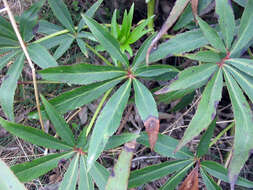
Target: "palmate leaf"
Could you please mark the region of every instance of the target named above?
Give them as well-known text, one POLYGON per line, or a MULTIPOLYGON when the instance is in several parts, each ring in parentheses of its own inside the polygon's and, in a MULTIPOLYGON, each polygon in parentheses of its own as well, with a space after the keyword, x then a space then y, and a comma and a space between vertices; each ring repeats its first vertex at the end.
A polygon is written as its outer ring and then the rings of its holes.
MULTIPOLYGON (((179 54, 191 51, 204 46, 208 44, 207 40, 200 30, 192 30, 177 35, 169 40, 159 45, 155 51, 150 54, 149 62, 152 63, 152 62, 156 62, 162 59, 172 55, 175 54, 179 54)), ((145 57, 142 59, 145 60, 145 57)))
POLYGON ((134 90, 135 98, 135 103, 139 114, 141 118, 144 123, 145 128, 149 136, 150 149, 151 147, 152 151, 154 147, 158 137, 159 130, 160 124, 158 116, 158 112, 156 103, 150 91, 140 82, 136 79, 133 79, 134 90))
POLYGON ((121 52, 119 43, 118 42, 109 32, 94 20, 91 18, 84 16, 83 18, 94 36, 95 36, 97 40, 103 47, 105 49, 110 53, 110 55, 119 61, 127 67, 128 67, 129 63, 128 59, 127 59, 126 55, 121 52))
POLYGON ((245 92, 252 102, 253 102, 253 78, 250 76, 228 65, 225 65, 225 66, 230 73, 231 73, 235 80, 236 80, 243 90, 245 92))
MULTIPOLYGON (((202 168, 206 171, 211 175, 215 177, 216 178, 220 179, 225 182, 229 182, 228 175, 228 170, 223 166, 220 164, 216 162, 212 161, 202 161, 201 164, 201 168, 202 168)), ((238 177, 238 179, 236 183, 237 185, 248 188, 253 188, 253 182, 248 180, 241 177, 238 177)))
POLYGON ((251 76, 252 78, 253 76, 253 60, 249 59, 239 58, 233 58, 235 59, 230 59, 226 60, 226 62, 224 63, 226 63, 233 66, 234 67, 243 72, 251 76))
POLYGON ((215 182, 212 178, 212 177, 209 176, 205 170, 201 167, 200 170, 201 175, 204 183, 207 189, 210 190, 222 190, 215 182))
POLYGON ((58 149, 68 150, 73 149, 73 147, 49 135, 41 130, 31 127, 6 121, 0 117, 0 122, 1 126, 9 132, 25 140, 26 141, 39 146, 43 146, 47 148, 58 149))
POLYGON ((35 159, 29 162, 26 162, 12 166, 11 169, 19 179, 20 181, 24 182, 28 182, 39 177, 40 176, 48 172, 54 168, 56 168, 61 160, 64 160, 69 158, 75 153, 71 151, 72 152, 68 152, 58 153, 52 154, 35 159))
MULTIPOLYGON (((65 92, 54 98, 49 100, 49 101, 55 108, 59 113, 63 114, 70 110, 77 109, 77 108, 89 103, 94 100, 101 96, 104 92, 118 84, 120 81, 124 79, 124 77, 120 77, 122 78, 117 78, 110 80, 105 81, 92 84, 76 88, 72 90, 65 92)), ((38 117, 37 111, 36 111, 29 114, 29 117, 33 119, 37 119, 38 117)), ((41 107, 41 112, 43 116, 46 116, 44 106, 41 107)))
POLYGON ((119 135, 113 135, 108 141, 106 145, 105 150, 113 149, 122 145, 128 142, 138 138, 139 136, 139 134, 131 133, 123 133, 119 135))
POLYGON ((95 182, 99 189, 100 190, 105 190, 106 184, 109 177, 109 171, 103 166, 97 162, 95 162, 91 168, 89 172, 89 173, 92 177, 92 178, 95 182))
MULTIPOLYGON (((192 9, 191 4, 188 4, 188 5, 185 9, 183 13, 181 15, 173 28, 173 30, 178 30, 183 27, 187 27, 187 25, 191 23, 194 19, 194 17, 192 13, 192 9)), ((204 10, 205 11, 208 8, 213 1, 211 0, 198 0, 198 11, 200 15, 202 15, 204 10)))
POLYGON ((65 38, 64 39, 59 42, 61 42, 60 44, 55 51, 53 55, 53 56, 56 60, 58 59, 69 49, 75 38, 71 35, 65 35, 65 38))
POLYGON ((82 155, 80 158, 80 170, 79 179, 78 190, 86 190, 84 189, 90 190, 94 190, 94 185, 91 177, 88 173, 86 164, 86 160, 84 156, 82 155))
POLYGON ((0 70, 5 66, 18 55, 23 51, 18 50, 14 50, 12 51, 11 51, 1 57, 0 58, 0 70))
MULTIPOLYGON (((88 17, 92 18, 99 7, 103 1, 104 0, 99 0, 91 6, 85 13, 84 15, 88 17)), ((84 19, 81 19, 81 20, 78 26, 78 33, 81 31, 85 24, 86 24, 84 19)))
POLYGON ((51 67, 57 66, 58 64, 53 57, 47 50, 46 48, 39 44, 32 44, 28 46, 28 52, 33 62, 43 69, 51 67))
POLYGON ((23 68, 24 62, 24 54, 23 54, 19 56, 18 57, 15 62, 11 65, 4 79, 0 88, 0 103, 3 110, 7 117, 12 121, 14 121, 13 105, 14 101, 14 97, 17 85, 17 82, 21 74, 23 68))
POLYGON ((249 42, 251 39, 252 41, 253 33, 253 11, 252 13, 253 5, 253 1, 248 1, 241 18, 240 25, 238 33, 238 38, 234 43, 231 52, 231 57, 235 57, 241 54, 249 42))
POLYGON ((157 77, 161 75, 165 74, 169 75, 170 74, 174 75, 180 71, 174 67, 169 65, 157 64, 156 65, 144 66, 139 67, 136 71, 133 72, 134 75, 141 78, 150 78, 157 77))
POLYGON ((11 39, 17 42, 18 42, 17 36, 16 35, 10 22, 7 21, 4 17, 0 16, 0 36, 3 36, 11 39))
POLYGON ((89 84, 101 81, 103 81, 117 77, 127 75, 127 72, 121 68, 109 66, 96 65, 88 64, 73 64, 75 65, 65 66, 60 66, 43 70, 39 72, 44 79, 48 80, 55 81, 72 84, 89 84))
POLYGON ((80 154, 78 154, 74 156, 74 157, 71 161, 69 166, 60 185, 59 190, 74 190, 76 189, 76 185, 78 177, 78 173, 79 159, 80 154))
POLYGON ((45 109, 49 118, 53 125, 56 131, 56 132, 61 138, 64 141, 68 144, 72 146, 76 145, 75 144, 75 140, 72 132, 69 126, 65 121, 64 118, 62 118, 52 105, 42 96, 41 97, 41 98, 45 107, 45 109))
POLYGON ((215 118, 209 126, 205 132, 202 136, 197 148, 197 152, 196 154, 199 159, 201 157, 208 153, 208 150, 211 138, 212 138, 216 124, 217 118, 215 118))
POLYGON ((5 163, 1 160, 0 161, 0 179, 1 183, 0 184, 0 189, 9 190, 13 190, 13 188, 15 188, 21 190, 26 190, 25 186, 21 183, 19 181, 17 178, 5 163))
POLYGON ((220 55, 212 51, 198 51, 197 53, 191 54, 186 54, 185 56, 190 59, 199 61, 204 62, 212 63, 216 63, 221 61, 221 59, 220 55))
POLYGON ((201 30, 206 38, 212 46, 218 50, 222 51, 220 52, 225 52, 227 51, 225 47, 223 42, 216 31, 212 28, 203 20, 199 17, 198 16, 196 17, 201 30))
POLYGON ((253 123, 252 116, 253 114, 247 101, 243 94, 242 90, 240 88, 236 82, 226 69, 224 68, 225 77, 231 101, 233 108, 235 120, 235 135, 234 140, 232 160, 231 160, 229 168, 229 178, 231 185, 232 189, 233 188, 236 181, 239 173, 241 169, 247 160, 251 151, 253 150, 253 145, 252 141, 253 135, 253 127, 252 129, 253 123))
POLYGON ((54 13, 54 14, 61 23, 61 24, 67 28, 70 32, 75 33, 75 29, 74 26, 71 16, 66 6, 63 2, 62 0, 49 0, 48 2, 50 6, 54 13))
POLYGON ((178 160, 174 161, 170 161, 164 162, 160 164, 157 164, 150 166, 137 170, 135 170, 130 173, 129 184, 128 188, 132 188, 140 186, 148 182, 150 182, 156 180, 173 173, 180 170, 184 168, 188 165, 194 161, 192 160, 178 160))
POLYGON ((33 30, 33 29, 37 23, 38 15, 39 12, 45 1, 46 0, 40 0, 32 5, 29 9, 23 12, 20 18, 20 30, 22 37, 24 40, 25 41, 29 41, 34 37, 33 30))
POLYGON ((229 4, 228 0, 217 0, 216 3, 216 13, 218 14, 219 18, 219 25, 221 29, 225 44, 227 49, 230 49, 232 41, 233 41, 235 28, 235 20, 233 11, 232 6, 233 5, 229 4))
POLYGON ((92 133, 89 146, 88 153, 87 166, 88 164, 88 170, 91 168, 95 161, 99 156, 104 149, 107 142, 110 136, 112 136, 119 126, 122 115, 127 103, 130 94, 131 84, 132 80, 130 79, 124 83, 115 93, 109 100, 101 112, 97 120, 92 133))
POLYGON ((194 162, 191 162, 182 169, 178 171, 175 175, 169 178, 169 180, 159 189, 162 190, 175 189, 176 187, 182 180, 186 175, 188 170, 193 166, 194 162))
POLYGON ((178 90, 181 90, 189 88, 198 88, 204 85, 212 75, 214 72, 218 70, 218 66, 216 64, 212 63, 206 63, 208 64, 203 64, 199 66, 194 66, 186 69, 182 71, 173 79, 169 85, 164 87, 160 90, 154 93, 158 95, 178 90))
POLYGON ((156 33, 154 33, 154 34, 150 36, 143 42, 136 55, 134 58, 133 62, 132 63, 132 70, 134 71, 139 67, 144 65, 145 63, 145 57, 148 49, 152 41, 156 35, 156 33))
POLYGON ((179 144, 177 147, 177 151, 179 149, 195 137, 203 130, 207 128, 214 119, 216 115, 216 110, 220 100, 221 99, 223 84, 222 70, 220 69, 219 69, 208 83, 203 93, 202 98, 198 106, 196 113, 190 123, 184 134, 184 135, 179 144))
MULTIPOLYGON (((189 148, 184 147, 177 152, 175 154, 174 151, 175 148, 178 144, 178 140, 175 139, 167 135, 158 134, 158 138, 156 144, 154 148, 154 151, 163 156, 172 158, 177 159, 190 159, 194 157, 193 153, 188 149, 189 148)), ((137 142, 146 146, 149 146, 149 142, 148 135, 145 133, 141 133, 139 139, 138 137, 137 142)))
POLYGON ((130 174, 131 164, 132 159, 135 149, 136 141, 134 140, 125 144, 123 149, 119 156, 118 160, 111 173, 107 182, 106 189, 107 190, 118 190, 119 186, 121 190, 127 190, 128 188, 128 179, 130 174))

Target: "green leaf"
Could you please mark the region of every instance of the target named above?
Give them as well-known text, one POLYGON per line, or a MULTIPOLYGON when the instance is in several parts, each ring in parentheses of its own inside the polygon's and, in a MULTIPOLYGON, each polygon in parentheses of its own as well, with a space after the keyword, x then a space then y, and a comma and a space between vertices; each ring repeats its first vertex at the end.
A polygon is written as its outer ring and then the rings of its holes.
MULTIPOLYGON (((212 161, 202 161, 201 164, 201 168, 205 169, 209 174, 219 179, 220 179, 225 182, 229 182, 228 175, 228 170, 223 166, 220 164, 216 162, 212 161)), ((253 188, 253 182, 250 181, 239 176, 236 184, 243 187, 249 188, 253 188)))
POLYGON ((129 11, 127 18, 127 31, 126 35, 125 35, 128 40, 131 30, 133 17, 134 13, 134 7, 135 9, 134 4, 133 2, 132 5, 129 11))
MULTIPOLYGON (((123 78, 116 78, 116 79, 104 81, 80 87, 74 89, 61 94, 58 96, 54 98, 49 100, 49 101, 55 108, 59 113, 63 114, 70 110, 77 109, 77 108, 89 103, 94 100, 98 98, 105 92, 119 83, 123 78)), ((36 110, 35 112, 30 113, 29 117, 33 119, 38 119, 38 115, 36 110)), ((42 115, 46 116, 44 107, 42 105, 41 109, 42 115)))
POLYGON ((7 190, 13 190, 13 188, 21 190, 26 190, 25 186, 21 183, 19 181, 17 178, 5 163, 0 159, 0 181, 1 181, 0 185, 0 189, 7 190))
MULTIPOLYGON (((187 27, 187 25, 191 25, 190 24, 194 19, 193 15, 192 10, 191 4, 188 4, 188 5, 185 9, 183 13, 182 13, 180 17, 173 28, 173 30, 178 30, 184 27, 187 27)), ((213 1, 211 0, 198 0, 198 12, 201 16, 202 15, 204 11, 205 12, 213 1)))
MULTIPOLYGON (((157 49, 152 53, 150 54, 149 63, 156 62, 171 55, 176 54, 181 54, 183 53, 192 51, 196 49, 204 46, 208 44, 207 40, 200 30, 192 30, 187 32, 181 33, 177 35, 169 40, 159 45, 157 49)), ((146 60, 144 56, 143 61, 146 60)))
POLYGON ((226 69, 224 68, 226 82, 230 97, 234 113, 235 123, 235 132, 233 150, 232 159, 229 166, 229 179, 232 187, 234 185, 239 173, 241 169, 244 165, 246 161, 247 161, 251 151, 253 150, 252 137, 253 139, 253 127, 252 129, 253 123, 252 116, 253 114, 249 105, 242 91, 236 82, 226 69))
POLYGON ((87 166, 88 164, 88 170, 90 169, 95 161, 99 156, 104 149, 107 142, 110 136, 112 136, 119 126, 122 115, 127 103, 130 94, 131 84, 131 79, 130 79, 123 84, 114 94, 109 100, 101 112, 97 120, 92 133, 89 146, 88 153, 87 166))
POLYGON ((18 48, 19 46, 19 45, 18 41, 8 38, 9 37, 0 36, 0 48, 13 47, 18 48))
POLYGON ((207 173, 201 166, 200 171, 201 175, 204 183, 207 189, 210 190, 221 190, 221 189, 215 182, 207 173))
MULTIPOLYGON (((42 34, 46 34, 48 35, 58 32, 62 30, 64 30, 64 28, 55 24, 49 22, 45 20, 39 20, 38 25, 39 23, 38 33, 42 34)), ((51 37, 50 40, 52 39, 51 37)))
POLYGON ((11 39, 17 42, 18 44, 18 40, 12 26, 10 22, 6 20, 7 19, 1 16, 0 17, 0 36, 3 36, 11 39))
POLYGON ((177 90, 181 90, 189 88, 194 88, 192 87, 198 88, 204 85, 210 78, 214 72, 218 70, 218 66, 217 65, 212 63, 207 63, 209 64, 204 64, 197 66, 190 67, 182 71, 173 79, 169 85, 164 87, 155 93, 156 94, 163 94, 169 92, 175 91, 177 90))
POLYGON ((94 20, 91 18, 85 16, 83 17, 85 21, 92 33, 96 38, 99 43, 110 53, 110 55, 119 61, 126 66, 130 65, 129 64, 129 62, 126 56, 126 55, 121 53, 120 46, 117 40, 104 28, 94 20))
POLYGON ((53 56, 55 59, 56 60, 60 58, 70 47, 74 40, 74 37, 70 35, 63 35, 66 37, 62 40, 61 41, 61 42, 59 46, 55 51, 53 56))
MULTIPOLYGON (((93 18, 93 17, 95 14, 97 10, 103 1, 104 0, 99 0, 91 6, 85 13, 84 15, 88 17, 93 18)), ((83 20, 82 18, 78 26, 78 33, 82 30, 85 24, 84 18, 83 20)))
POLYGON ((61 137, 61 139, 71 146, 74 146, 75 144, 75 140, 72 132, 70 128, 69 129, 69 125, 65 122, 64 118, 62 118, 52 105, 41 95, 41 98, 48 116, 53 125, 55 129, 57 134, 61 137))
POLYGON ((138 170, 135 170, 130 173, 129 184, 128 188, 132 188, 137 187, 152 181, 156 180, 173 173, 182 169, 186 166, 193 162, 193 160, 178 160, 174 161, 167 161, 159 164, 155 164, 138 170))
POLYGON ((209 147, 210 141, 214 133, 214 130, 216 125, 217 117, 216 117, 209 126, 205 132, 202 136, 200 141, 198 145, 197 152, 197 157, 199 158, 203 156, 208 153, 208 149, 209 147))
POLYGON ((44 69, 50 67, 57 66, 58 64, 53 57, 47 50, 46 48, 39 44, 33 44, 29 46, 28 47, 28 52, 33 62, 39 66, 44 69))
POLYGON ((147 120, 150 116, 158 118, 158 112, 156 103, 150 91, 140 82, 136 79, 133 79, 133 83, 135 92, 135 102, 139 115, 140 113, 141 118, 143 121, 147 120))
POLYGON ((121 190, 127 190, 128 188, 128 179, 130 174, 131 164, 132 158, 134 153, 136 142, 135 140, 125 144, 123 149, 119 156, 118 160, 111 173, 107 182, 106 189, 107 190, 118 190, 119 188, 119 186, 121 190))
POLYGON ((90 64, 73 64, 75 65, 61 66, 55 67, 42 70, 39 72, 44 79, 48 80, 55 81, 72 84, 88 84, 102 81, 110 79, 117 77, 123 76, 127 74, 128 73, 120 68, 111 66, 94 65, 90 64))
POLYGON ((14 97, 17 86, 17 82, 21 74, 23 68, 24 62, 24 54, 21 54, 16 60, 10 67, 7 73, 3 79, 2 84, 0 88, 0 102, 2 109, 8 118, 12 121, 14 121, 14 111, 13 109, 14 97))
POLYGON ((156 33, 154 33, 154 34, 150 36, 143 42, 136 55, 134 58, 133 62, 132 63, 132 69, 133 71, 137 69, 139 66, 143 66, 145 63, 145 57, 148 49, 152 41, 156 35, 156 33))
POLYGON ((245 92, 252 102, 253 102, 253 78, 250 76, 228 65, 225 65, 225 66, 229 72, 233 75, 234 78, 241 87, 243 90, 245 92))
POLYGON ((235 2, 241 6, 244 7, 247 5, 247 1, 249 0, 234 0, 234 2, 235 2))
POLYGON ((148 24, 154 17, 152 17, 154 16, 150 17, 144 21, 136 27, 133 30, 130 34, 129 38, 128 39, 128 44, 131 44, 135 42, 141 38, 141 37, 149 32, 150 32, 150 30, 146 30, 145 28, 148 24))
POLYGON ((193 54, 189 54, 183 55, 186 57, 190 59, 199 61, 203 62, 216 63, 221 61, 221 59, 220 55, 212 51, 197 51, 199 52, 193 54))
POLYGON ((34 36, 33 32, 33 28, 36 26, 38 17, 38 14, 45 1, 46 0, 40 0, 32 5, 29 9, 23 12, 20 18, 20 23, 19 21, 20 26, 20 30, 22 37, 24 40, 25 41, 31 41, 34 36))
POLYGON ((170 65, 166 65, 158 64, 156 65, 144 66, 140 67, 133 72, 134 75, 138 77, 145 78, 150 78, 159 76, 164 74, 168 75, 172 73, 173 74, 175 74, 179 72, 179 70, 172 66, 170 65))
POLYGON ((95 162, 91 168, 89 172, 89 173, 92 177, 99 189, 100 190, 105 190, 106 184, 109 177, 109 173, 106 168, 105 168, 100 164, 97 162, 95 162))
POLYGON ((158 101, 158 103, 162 103, 161 102, 169 104, 171 102, 175 100, 181 99, 182 98, 187 95, 191 93, 194 93, 195 89, 195 87, 186 89, 183 90, 179 90, 171 92, 165 93, 167 94, 163 94, 156 96, 156 98, 158 101))
POLYGON ((86 160, 84 156, 81 156, 80 159, 80 168, 79 181, 78 190, 94 190, 94 185, 90 175, 88 173, 86 164, 86 160))
POLYGON ((198 23, 200 27, 200 28, 204 35, 212 46, 218 50, 222 51, 220 52, 225 52, 227 51, 225 47, 223 42, 216 31, 212 28, 203 20, 199 17, 197 16, 198 23))
POLYGON ((131 133, 124 133, 120 135, 114 135, 111 137, 109 139, 105 147, 105 150, 113 149, 122 145, 128 142, 138 138, 139 136, 139 134, 131 133))
POLYGON ((118 38, 119 30, 120 30, 118 25, 117 22, 117 9, 115 9, 113 13, 113 15, 111 21, 111 33, 116 40, 118 38))
POLYGON ((71 161, 69 166, 60 185, 59 190, 72 190, 76 189, 76 185, 78 177, 78 172, 79 158, 79 154, 78 154, 74 156, 74 157, 71 161))
POLYGON ((47 49, 49 50, 53 48, 55 48, 60 45, 61 45, 61 42, 65 40, 67 37, 68 39, 68 34, 63 34, 65 35, 61 35, 46 39, 42 41, 36 41, 37 43, 39 42, 39 44, 43 46, 47 49))
POLYGON ((231 65, 241 71, 251 76, 252 78, 253 76, 253 60, 249 59, 237 58, 233 58, 235 59, 230 59, 226 60, 225 64, 226 63, 229 63, 227 64, 231 65))
POLYGON ((48 2, 56 17, 61 23, 63 26, 67 28, 70 32, 75 33, 75 30, 73 22, 70 14, 66 6, 63 2, 62 0, 48 0, 48 2))
POLYGON ((86 43, 84 42, 85 41, 79 38, 76 39, 76 40, 79 47, 82 53, 87 57, 88 57, 88 52, 86 47, 86 43))
POLYGON ((4 55, 0 57, 0 70, 2 70, 2 68, 6 65, 12 60, 19 54, 22 52, 19 50, 14 50, 12 51, 11 51, 4 55))
POLYGON ((174 112, 178 112, 177 111, 181 110, 192 103, 195 97, 195 92, 191 92, 193 93, 190 93, 186 95, 183 97, 182 98, 179 102, 180 103, 178 103, 168 111, 174 112))
MULTIPOLYGON (((177 159, 190 159, 194 157, 193 153, 191 152, 190 151, 188 148, 184 147, 177 152, 175 154, 174 151, 175 149, 178 144, 178 140, 175 139, 167 135, 158 134, 158 138, 156 144, 154 148, 154 151, 163 156, 172 158, 177 159)), ((149 146, 149 142, 148 135, 145 133, 141 133, 141 135, 137 140, 137 142, 146 146, 149 146)))
POLYGON ((242 49, 243 51, 245 47, 249 43, 253 36, 253 11, 252 13, 253 5, 253 1, 248 1, 248 2, 245 8, 242 16, 240 21, 240 25, 238 33, 238 38, 236 42, 234 44, 231 51, 231 57, 233 57, 241 53, 242 49))
POLYGON ((233 11, 232 6, 233 5, 229 4, 228 0, 220 0, 216 2, 216 13, 218 14, 219 18, 219 25, 221 29, 225 44, 226 44, 226 48, 229 49, 234 38, 235 24, 235 19, 233 11))
POLYGON ((176 187, 182 180, 186 175, 188 170, 193 166, 194 162, 192 162, 186 166, 175 174, 173 177, 169 178, 169 180, 159 189, 162 190, 175 189, 176 187))
POLYGON ((199 104, 196 112, 188 127, 185 132, 183 137, 177 147, 177 151, 179 149, 199 134, 200 132, 208 127, 216 116, 216 110, 220 100, 221 100, 223 84, 222 70, 220 69, 219 69, 208 83, 202 95, 202 98, 199 104))
POLYGON ((59 162, 62 160, 64 160, 70 158, 73 154, 72 150, 71 152, 67 152, 59 153, 52 154, 38 158, 28 162, 26 162, 12 166, 11 169, 19 179, 20 181, 24 182, 28 182, 32 180, 37 178, 42 175, 57 167, 59 162))
POLYGON ((72 147, 65 143, 49 135, 41 130, 27 126, 6 121, 0 117, 0 122, 1 126, 9 132, 25 140, 26 141, 39 146, 43 146, 47 148, 58 149, 68 150, 72 149, 72 147))

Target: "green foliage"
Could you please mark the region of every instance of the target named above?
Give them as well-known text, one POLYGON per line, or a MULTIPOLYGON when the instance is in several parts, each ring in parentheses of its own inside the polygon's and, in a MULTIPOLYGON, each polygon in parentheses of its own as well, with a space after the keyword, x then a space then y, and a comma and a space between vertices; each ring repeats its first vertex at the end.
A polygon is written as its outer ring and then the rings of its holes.
MULTIPOLYGON (((158 38, 161 33, 151 35, 142 43, 137 52, 133 52, 131 45, 150 32, 146 27, 153 18, 152 16, 133 27, 134 4, 124 13, 121 25, 117 23, 117 10, 114 11, 110 24, 99 23, 92 18, 104 0, 99 0, 83 14, 78 26, 74 25, 71 14, 62 0, 48 0, 49 5, 61 26, 39 19, 38 14, 45 1, 42 0, 34 4, 19 17, 20 31, 32 60, 38 67, 40 76, 49 82, 66 83, 70 85, 80 85, 49 100, 41 96, 42 103, 41 108, 43 119, 50 119, 53 129, 47 133, 40 129, 15 123, 15 117, 13 109, 15 92, 24 64, 24 54, 21 50, 18 41, 10 23, 4 18, 0 16, 0 69, 5 68, 9 62, 14 61, 9 67, 0 87, 0 101, 1 107, 9 121, 0 117, 0 124, 5 130, 18 137, 43 149, 56 149, 58 153, 46 155, 31 161, 12 166, 11 169, 21 182, 28 182, 45 174, 66 160, 70 163, 59 188, 71 190, 80 189, 95 189, 95 185, 100 189, 110 190, 119 187, 123 189, 138 187, 168 175, 170 176, 160 189, 175 189, 193 167, 198 170, 207 189, 221 189, 212 177, 231 183, 231 190, 236 185, 248 188, 253 188, 253 182, 247 180, 238 176, 253 149, 252 139, 253 135, 252 109, 249 107, 253 100, 253 60, 245 56, 240 58, 251 45, 253 36, 252 13, 253 5, 252 1, 234 1, 245 7, 242 16, 237 23, 232 8, 227 0, 216 0, 215 12, 219 16, 217 25, 212 27, 200 17, 195 17, 198 24, 195 29, 178 34, 158 46, 150 55, 150 62, 156 62, 172 55, 194 60, 191 67, 184 68, 176 67, 166 64, 145 65, 145 59, 149 46, 158 38), (222 97, 223 87, 228 90, 234 114, 235 126, 234 140, 231 152, 232 156, 228 169, 217 162, 205 160, 215 129, 217 108, 222 97), (200 87, 202 94, 196 111, 183 136, 179 141, 167 135, 159 133, 160 122, 157 102, 163 102, 167 104, 174 100, 182 99, 171 111, 182 109, 194 99, 195 91, 200 87), (136 143, 142 144, 164 157, 175 159, 169 161, 131 171, 131 163, 136 143), (147 131, 139 134, 126 132, 128 128, 121 135, 114 135, 119 128, 124 111, 128 104, 134 104, 147 131), (87 104, 103 96, 95 112, 91 117, 87 126, 78 126, 71 128, 62 115, 87 104), (104 62, 97 64, 92 63, 66 64, 59 66, 57 61, 75 45, 78 49, 85 57, 89 57, 90 50, 104 62), (111 173, 101 164, 96 161, 101 155, 105 151, 117 148, 125 144, 111 173), (150 90, 144 80, 158 81, 163 80, 170 80, 167 86, 150 90), (184 146, 200 134, 205 129, 196 150, 184 146), (99 47, 108 54, 101 54, 94 46, 99 47), (46 35, 37 39, 36 33, 46 35), (39 29, 35 31, 38 23, 39 29), (109 53, 111 59, 107 59, 109 53)), ((190 27, 189 23, 193 20, 193 16, 186 17, 192 13, 186 1, 177 0, 173 11, 178 10, 173 17, 176 20, 183 10, 178 8, 181 2, 187 7, 174 27, 177 30, 184 26, 190 27)), ((4 165, 0 164, 4 171, 16 185, 15 188, 23 188, 4 165)), ((199 11, 203 10, 210 4, 209 0, 199 0, 199 11)), ((34 111, 29 114, 32 119, 38 119, 38 113, 34 111)), ((74 9, 78 10, 78 2, 74 1, 74 9)), ((0 178, 4 175, 1 169, 0 178)))

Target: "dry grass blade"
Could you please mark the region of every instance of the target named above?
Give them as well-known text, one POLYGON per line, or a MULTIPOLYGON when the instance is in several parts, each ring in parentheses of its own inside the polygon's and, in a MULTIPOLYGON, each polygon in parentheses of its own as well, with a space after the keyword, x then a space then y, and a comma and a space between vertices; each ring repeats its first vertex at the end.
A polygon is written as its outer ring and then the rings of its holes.
POLYGON ((198 186, 199 185, 198 180, 198 168, 199 170, 198 164, 191 172, 184 181, 179 188, 179 190, 197 190, 199 189, 198 186))
POLYGON ((185 8, 189 2, 191 0, 177 0, 166 21, 163 25, 161 29, 157 35, 153 40, 150 45, 147 51, 146 58, 146 62, 147 66, 149 62, 149 56, 153 48, 157 43, 162 36, 170 29, 177 20, 182 13, 185 8))

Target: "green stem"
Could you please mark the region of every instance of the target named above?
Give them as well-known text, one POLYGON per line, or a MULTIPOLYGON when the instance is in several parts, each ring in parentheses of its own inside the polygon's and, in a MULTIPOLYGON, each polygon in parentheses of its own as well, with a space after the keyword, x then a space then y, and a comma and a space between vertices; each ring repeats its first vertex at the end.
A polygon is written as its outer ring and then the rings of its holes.
MULTIPOLYGON (((155 5, 155 0, 150 0, 147 5, 147 12, 148 18, 149 18, 154 15, 155 5)), ((148 24, 148 29, 152 30, 153 33, 154 29, 154 17, 153 20, 152 18, 148 24)))
POLYGON ((220 132, 209 145, 209 148, 219 140, 225 133, 233 127, 234 127, 235 123, 233 121, 232 123, 220 132))
POLYGON ((87 128, 86 134, 86 138, 88 136, 89 132, 90 132, 93 125, 103 105, 105 101, 111 92, 113 88, 112 88, 108 90, 104 95, 97 108, 87 128))
POLYGON ((86 43, 87 48, 88 48, 96 55, 106 63, 107 65, 112 66, 113 66, 106 58, 99 53, 92 47, 88 44, 86 43))

